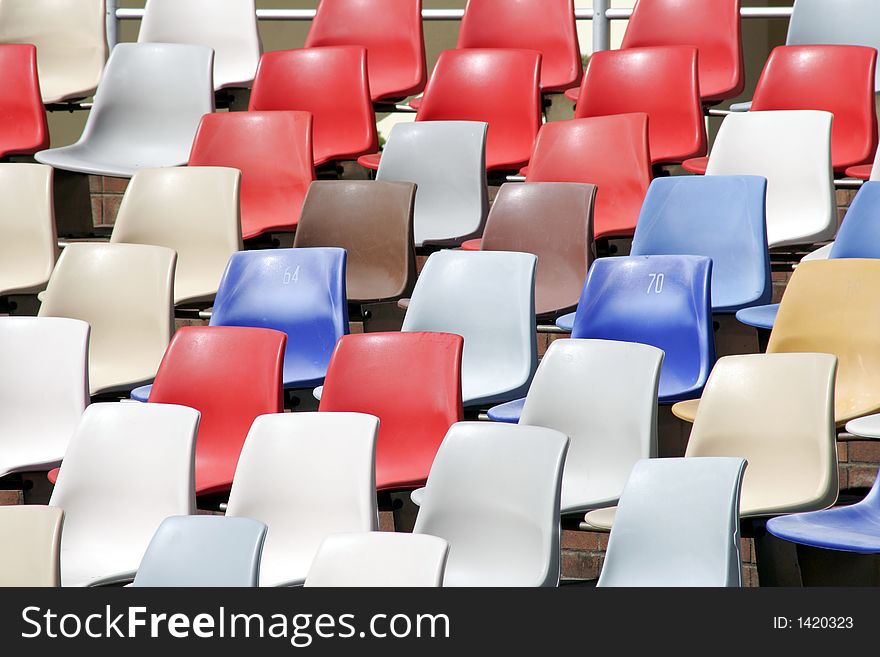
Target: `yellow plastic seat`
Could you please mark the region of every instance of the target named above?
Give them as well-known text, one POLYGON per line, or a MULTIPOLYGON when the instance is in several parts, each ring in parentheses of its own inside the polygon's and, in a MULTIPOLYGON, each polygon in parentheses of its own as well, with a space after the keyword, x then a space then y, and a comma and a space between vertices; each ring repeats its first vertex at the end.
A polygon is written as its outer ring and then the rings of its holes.
POLYGON ((60 587, 60 547, 63 517, 63 510, 56 507, 36 506, 0 506, 0 535, 3 539, 0 543, 0 587, 60 587))

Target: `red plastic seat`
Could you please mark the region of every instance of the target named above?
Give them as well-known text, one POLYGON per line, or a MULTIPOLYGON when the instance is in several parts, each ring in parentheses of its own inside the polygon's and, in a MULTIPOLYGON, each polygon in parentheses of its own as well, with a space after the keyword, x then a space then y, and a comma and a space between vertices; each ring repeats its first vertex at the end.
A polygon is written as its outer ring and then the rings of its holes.
POLYGON ((863 180, 869 181, 873 167, 872 163, 865 165, 860 165, 847 168, 845 172, 845 176, 863 180))
MULTIPOLYGON (((540 85, 543 92, 559 92, 579 85, 582 77, 582 63, 574 15, 574 0, 521 0, 514 2, 507 0, 468 0, 460 28, 457 48, 506 48, 535 50, 542 54, 540 85)), ((494 84, 483 90, 492 92, 494 84)))
POLYGON ((362 412, 379 417, 380 423, 376 457, 376 490, 409 489, 424 486, 438 448, 450 426, 462 419, 461 362, 464 342, 462 336, 445 333, 409 332, 405 333, 373 333, 344 336, 338 342, 329 366, 320 403, 320 411, 362 412))
POLYGON ((149 403, 166 403, 188 406, 202 412, 196 444, 195 482, 197 495, 220 493, 230 488, 241 449, 253 421, 258 415, 283 412, 282 381, 283 362, 287 336, 284 332, 259 328, 201 326, 180 328, 174 336, 159 367, 149 398, 149 403))
POLYGON ((236 168, 242 172, 240 200, 242 232, 243 238, 248 239, 264 233, 296 230, 303 202, 311 182, 316 179, 312 159, 312 116, 307 112, 253 112, 217 113, 205 115, 202 119, 194 140, 189 162, 190 166, 216 166, 236 168))
POLYGON ((327 46, 265 53, 261 58, 250 98, 249 111, 295 110, 312 112, 313 120, 313 140, 314 164, 318 166, 334 160, 353 160, 362 155, 375 152, 378 147, 375 113, 373 109, 367 71, 367 50, 359 46, 327 46))
POLYGON ((607 237, 632 236, 650 183, 652 174, 648 138, 648 118, 646 114, 636 113, 546 123, 540 131, 525 182, 574 182, 595 184, 598 188, 594 210, 594 234, 596 239, 607 237))
POLYGON ((597 52, 593 54, 587 67, 574 117, 585 118, 644 111, 649 117, 649 141, 653 163, 680 163, 686 159, 705 155, 707 151, 707 137, 699 89, 697 70, 697 50, 689 45, 597 52))
POLYGON ((305 41, 305 48, 345 45, 362 46, 368 50, 368 69, 370 89, 373 101, 397 100, 420 92, 424 89, 427 79, 424 41, 421 12, 422 0, 321 0, 305 41))
POLYGON ((45 110, 42 101, 37 70, 36 48, 30 44, 0 45, 0 75, 3 81, 4 90, 0 104, 0 159, 15 154, 32 154, 49 147, 49 135, 45 110))

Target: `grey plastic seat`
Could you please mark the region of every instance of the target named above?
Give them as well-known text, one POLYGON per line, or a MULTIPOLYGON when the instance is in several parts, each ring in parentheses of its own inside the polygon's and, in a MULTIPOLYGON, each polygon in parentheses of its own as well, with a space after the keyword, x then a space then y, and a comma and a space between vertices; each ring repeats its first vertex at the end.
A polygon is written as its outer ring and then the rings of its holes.
POLYGON ((267 531, 266 524, 247 518, 200 515, 196 516, 178 516, 166 518, 158 528, 146 551, 133 583, 135 587, 258 587, 261 554, 267 531))
POLYGON ((113 48, 82 135, 76 144, 37 152, 36 161, 61 169, 97 175, 129 177, 139 168, 177 166, 186 164, 198 126, 203 115, 214 111, 214 98, 212 78, 213 51, 205 46, 157 43, 145 44, 122 43, 113 48))
POLYGON ((60 546, 64 511, 54 507, 30 505, 0 506, 0 588, 13 587, 60 587, 60 546))
POLYGON ((598 586, 605 587, 738 587, 742 585, 739 509, 741 486, 747 463, 743 458, 708 457, 704 458, 671 458, 644 460, 637 463, 620 500, 598 586))
POLYGON ((488 123, 461 121, 427 121, 395 124, 384 148, 377 175, 377 180, 417 183, 414 219, 414 242, 417 247, 428 243, 452 245, 479 234, 485 222, 488 210, 488 199, 485 163, 485 153, 488 123))

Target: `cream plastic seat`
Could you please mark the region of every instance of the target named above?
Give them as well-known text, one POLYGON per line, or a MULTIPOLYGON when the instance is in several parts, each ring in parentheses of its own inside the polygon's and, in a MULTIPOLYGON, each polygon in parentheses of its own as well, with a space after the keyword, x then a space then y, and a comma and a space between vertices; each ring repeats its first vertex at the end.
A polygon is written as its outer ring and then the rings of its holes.
POLYGON ((147 0, 138 38, 139 43, 157 42, 166 43, 196 44, 211 47, 215 53, 213 76, 215 89, 250 87, 253 82, 262 50, 257 24, 255 4, 253 0, 153 0, 147 0))
POLYGON ((49 505, 65 509, 65 523, 61 551, 62 586, 90 586, 123 582, 133 579, 148 545, 162 521, 169 516, 195 514, 194 472, 194 449, 200 414, 196 410, 181 406, 159 404, 106 403, 92 405, 85 411, 65 457, 49 505))
POLYGON ((174 304, 209 302, 213 300, 231 254, 242 249, 239 196, 241 173, 235 169, 219 167, 183 167, 176 168, 142 169, 133 176, 122 200, 110 242, 164 246, 177 251, 174 304))
POLYGON ((375 486, 375 447, 379 419, 363 413, 326 413, 265 414, 255 419, 242 450, 231 489, 226 515, 248 517, 265 523, 269 528, 262 555, 260 586, 294 586, 303 584, 319 547, 327 535, 338 533, 376 531, 378 526, 375 486))
POLYGON ((106 9, 104 0, 0 0, 0 43, 30 43, 36 45, 39 80, 43 102, 49 104, 85 98, 92 95, 98 86, 107 56, 106 9))
POLYGON ((91 327, 89 355, 90 394, 130 390, 153 379, 170 340, 174 325, 172 300, 176 252, 164 247, 128 244, 74 243, 67 246, 59 259, 45 292, 39 313, 39 317, 67 317, 88 322, 91 327))
POLYGON ((364 533, 330 535, 321 543, 305 582, 305 587, 441 587, 449 546, 445 540, 432 536, 415 534, 382 532, 368 532, 364 533))
POLYGON ((11 587, 60 587, 60 548, 64 511, 58 508, 41 506, 18 506, 0 506, 0 534, 3 538, 0 542, 0 588, 11 587))
POLYGON ((14 472, 50 470, 60 463, 83 412, 89 402, 87 365, 88 359, 89 325, 81 320, 44 317, 2 317, 0 321, 0 409, 0 477, 14 472))
POLYGON ((23 163, 2 163, 0 167, 0 268, 0 296, 15 294, 35 294, 45 289, 58 255, 53 196, 53 168, 44 165, 23 163))
POLYGON ((636 465, 620 500, 615 525, 610 536, 605 560, 597 587, 738 587, 742 585, 739 509, 741 485, 747 462, 741 458, 666 458, 639 461, 636 465))

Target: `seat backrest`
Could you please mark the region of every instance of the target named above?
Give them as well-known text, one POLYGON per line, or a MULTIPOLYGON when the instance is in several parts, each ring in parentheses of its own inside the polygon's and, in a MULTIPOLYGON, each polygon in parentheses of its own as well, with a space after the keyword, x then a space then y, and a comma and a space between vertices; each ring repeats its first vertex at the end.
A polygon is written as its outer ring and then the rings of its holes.
POLYGON ((498 49, 449 49, 441 53, 429 80, 417 116, 417 121, 476 121, 489 123, 486 152, 486 165, 488 170, 513 170, 525 165, 529 160, 542 119, 542 108, 539 84, 541 56, 536 50, 498 49))
POLYGON ((880 226, 876 219, 880 211, 880 182, 874 181, 868 181, 862 185, 849 207, 833 244, 829 258, 880 258, 880 226))
POLYGON ((687 447, 686 456, 733 456, 747 459, 749 465, 744 478, 740 511, 742 517, 771 515, 821 509, 833 505, 838 493, 838 472, 834 407, 836 357, 826 353, 766 353, 723 357, 715 366, 704 391, 687 447))
POLYGON ((631 236, 635 228, 641 206, 650 184, 652 174, 648 138, 648 118, 646 114, 627 114, 547 123, 541 128, 529 166, 526 182, 571 182, 590 183, 597 186, 594 214, 593 231, 596 239, 608 237, 631 236))
POLYGON ((706 175, 752 175, 767 178, 767 230, 769 247, 777 247, 832 239, 837 226, 837 221, 831 158, 831 134, 832 116, 828 111, 771 111, 735 113, 726 116, 720 128, 708 161, 706 175))
POLYGON ((0 295, 36 293, 44 289, 54 267, 58 252, 54 211, 53 184, 53 169, 47 165, 20 163, 1 163, 0 168, 0 260, 3 264, 3 272, 0 276, 0 295), (26 221, 22 216, 26 209, 26 221))
POLYGON ((245 443, 229 499, 227 515, 250 517, 265 523, 269 530, 264 548, 261 572, 261 585, 304 581, 318 548, 326 536, 334 533, 374 531, 378 529, 375 482, 375 445, 379 422, 377 418, 357 413, 298 413, 265 415, 255 420, 245 443), (320 495, 321 504, 316 504, 316 495, 320 495))
POLYGON ((309 111, 313 116, 313 144, 315 165, 321 165, 331 160, 352 159, 377 151, 378 143, 375 114, 373 109, 367 71, 367 50, 359 46, 328 46, 265 53, 261 58, 250 99, 249 110, 290 110, 309 111))
POLYGON ((321 397, 320 411, 365 413, 378 417, 380 422, 376 459, 377 465, 376 485, 380 489, 414 488, 424 484, 438 448, 450 426, 463 418, 461 395, 461 366, 463 342, 462 336, 445 333, 397 333, 352 334, 341 338, 334 351, 321 397))
POLYGON ((771 52, 756 87, 751 107, 751 111, 812 109, 831 112, 834 116, 832 127, 832 160, 835 170, 842 171, 848 167, 871 163, 877 148, 877 118, 874 93, 877 52, 874 47, 829 45, 778 46, 771 52))
POLYGON ((742 585, 739 509, 741 487, 748 463, 742 458, 666 458, 643 460, 636 464, 619 503, 598 587, 738 587, 742 585))
POLYGON ((714 0, 710 2, 703 0, 638 0, 626 28, 621 49, 657 46, 690 45, 698 48, 700 94, 705 102, 712 103, 738 96, 744 90, 745 80, 740 14, 740 0, 714 0))
POLYGON ((687 158, 703 156, 707 151, 707 139, 699 88, 697 50, 694 46, 664 46, 597 52, 592 55, 586 69, 575 113, 576 119, 644 111, 649 117, 648 127, 651 158, 654 163, 680 162, 687 158))
POLYGON ((42 101, 48 104, 88 97, 93 94, 98 85, 108 53, 106 33, 106 0, 1 0, 0 5, 0 43, 27 43, 36 45, 42 101))
POLYGON ((614 503, 622 491, 634 464, 640 459, 657 456, 657 401, 660 372, 664 356, 661 350, 648 345, 601 340, 565 339, 552 342, 540 364, 526 398, 519 424, 553 428, 571 439, 563 476, 561 509, 563 513, 583 512, 589 509, 614 503))
POLYGON ((253 81, 261 53, 261 44, 257 25, 255 0, 225 0, 221 3, 211 0, 147 0, 137 42, 183 43, 203 45, 212 48, 215 53, 213 78, 215 90, 230 87, 249 87, 253 81))
POLYGON ((36 47, 30 44, 0 44, 0 73, 3 77, 5 92, 0 100, 0 114, 3 118, 0 128, 0 159, 15 154, 33 154, 49 146, 49 134, 45 110, 42 101, 38 78, 36 47))
POLYGON ((259 571, 261 555, 267 531, 266 524, 250 519, 205 515, 193 516, 177 516, 166 518, 159 527, 149 544, 134 580, 134 587, 255 587, 259 585, 259 571))
POLYGON ((60 508, 30 505, 0 506, 0 534, 5 538, 0 544, 0 587, 60 587, 60 546, 64 512, 60 508))
POLYGON ((484 225, 489 206, 486 178, 485 155, 488 124, 480 122, 460 121, 428 121, 398 124, 393 127, 383 151, 376 180, 410 182, 417 184, 414 217, 414 240, 417 247, 426 243, 457 244, 464 238, 478 234, 484 225))
POLYGON ((534 283, 537 258, 533 254, 483 251, 472 252, 447 250, 432 254, 424 266, 414 290, 402 327, 403 331, 426 331, 456 333, 465 339, 462 366, 462 395, 465 406, 507 401, 525 395, 537 365, 537 355, 534 301, 534 283))
POLYGON ((132 177, 121 203, 110 241, 114 243, 148 244, 167 247, 176 250, 178 257, 175 278, 175 303, 210 301, 214 296, 229 257, 243 248, 242 243, 239 207, 239 192, 241 173, 236 169, 217 167, 167 167, 140 170, 132 177))
POLYGON ((579 85, 582 74, 582 64, 575 19, 573 0, 525 0, 513 3, 502 0, 468 0, 460 27, 457 48, 508 48, 533 50, 541 53, 542 59, 540 84, 543 92, 558 92, 579 85))
POLYGON ((349 331, 345 284, 346 252, 340 248, 302 248, 247 251, 236 253, 231 257, 219 286, 210 322, 211 326, 246 326, 279 330, 287 334, 283 379, 285 385, 299 388, 321 384, 337 340, 349 331))
POLYGON ((593 263, 580 300, 571 337, 615 340, 653 345, 665 352, 659 392, 662 401, 669 402, 698 396, 704 385, 715 358, 710 286, 712 263, 708 257, 659 255, 598 259, 593 263))
POLYGON ((701 255, 712 259, 712 292, 713 312, 730 313, 745 307, 769 303, 773 294, 766 234, 766 179, 752 176, 683 176, 660 178, 653 181, 644 202, 633 240, 631 255, 701 255))
POLYGON ((593 236, 593 208, 597 189, 595 185, 571 183, 539 183, 517 184, 509 183, 501 187, 493 203, 483 235, 481 249, 489 251, 508 251, 532 253, 538 257, 537 266, 535 300, 537 316, 555 314, 575 307, 595 251, 593 236))
POLYGON ((339 247, 347 250, 347 291, 349 301, 360 302, 397 299, 410 293, 415 282, 416 268, 413 240, 413 222, 416 187, 413 183, 345 180, 347 181, 317 181, 312 184, 305 199, 294 243, 294 247, 339 247))
POLYGON ((368 49, 369 84, 373 100, 396 100, 423 91, 427 78, 421 0, 321 0, 306 37, 305 48, 342 45, 357 45, 368 49))
POLYGON ((321 544, 304 585, 309 587, 442 587, 449 546, 445 540, 433 536, 390 532, 367 532, 352 534, 336 534, 328 536, 321 544))
POLYGON ((450 546, 444 586, 557 586, 560 575, 560 493, 563 467, 569 440, 564 434, 546 428, 490 423, 461 422, 451 427, 438 453, 427 484, 413 533, 433 535, 445 539, 450 546))

